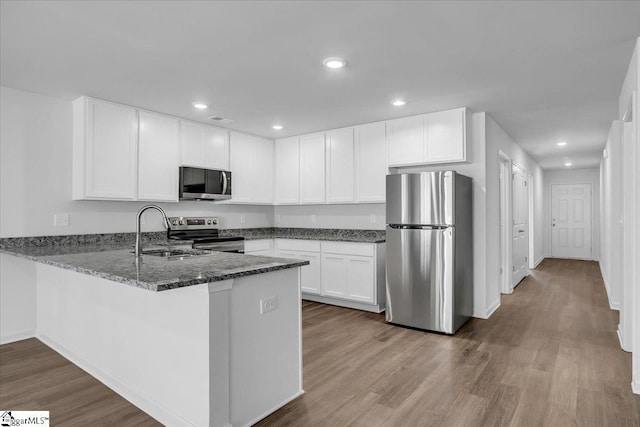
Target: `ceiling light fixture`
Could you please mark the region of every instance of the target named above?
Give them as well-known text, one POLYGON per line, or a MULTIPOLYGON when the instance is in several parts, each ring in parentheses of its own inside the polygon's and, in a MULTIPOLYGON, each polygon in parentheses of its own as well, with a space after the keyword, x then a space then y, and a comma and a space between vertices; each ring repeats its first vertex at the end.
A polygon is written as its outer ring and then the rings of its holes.
POLYGON ((282 130, 283 128, 283 126, 281 125, 274 125, 271 127, 275 130, 282 130))
POLYGON ((407 102, 402 99, 396 99, 391 102, 392 105, 397 107, 400 106, 404 106, 406 103, 407 102))
POLYGON ((192 105, 194 108, 199 109, 208 109, 209 107, 209 105, 201 102, 193 102, 192 105))
POLYGON ((557 142, 556 145, 562 147, 562 146, 566 146, 567 144, 567 142, 563 141, 559 141, 561 142, 557 142))
POLYGON ((567 167, 568 167, 572 166, 572 162, 566 162, 563 164, 567 167))
POLYGON ((344 59, 337 57, 329 57, 331 58, 327 58, 323 61, 323 65, 328 68, 333 69, 338 69, 342 68, 346 65, 346 61, 344 59))

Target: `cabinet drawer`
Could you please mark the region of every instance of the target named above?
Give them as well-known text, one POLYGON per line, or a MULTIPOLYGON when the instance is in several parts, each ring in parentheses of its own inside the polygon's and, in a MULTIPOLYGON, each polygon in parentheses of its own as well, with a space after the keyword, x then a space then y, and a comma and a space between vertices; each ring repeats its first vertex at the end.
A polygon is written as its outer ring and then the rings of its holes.
POLYGON ((265 239, 261 240, 245 240, 244 244, 245 252, 266 251, 271 250, 272 243, 272 239, 265 239))
POLYGON ((279 250, 291 250, 295 251, 316 252, 320 252, 321 247, 319 241, 306 240, 284 239, 277 239, 277 245, 279 250))
POLYGON ((322 252, 325 253, 339 254, 344 255, 367 256, 374 256, 375 251, 374 244, 368 243, 358 243, 336 242, 322 242, 322 252))

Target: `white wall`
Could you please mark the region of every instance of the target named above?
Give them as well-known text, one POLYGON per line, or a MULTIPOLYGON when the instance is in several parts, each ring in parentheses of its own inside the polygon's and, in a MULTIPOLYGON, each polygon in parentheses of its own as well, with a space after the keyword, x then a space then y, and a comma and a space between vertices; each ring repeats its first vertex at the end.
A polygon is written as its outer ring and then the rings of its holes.
POLYGON ((500 256, 500 205, 499 150, 509 157, 512 162, 525 169, 526 173, 533 177, 533 225, 534 233, 529 238, 534 247, 534 263, 537 264, 543 257, 543 234, 542 230, 543 212, 543 175, 542 170, 536 162, 532 160, 516 142, 496 123, 494 119, 487 115, 486 134, 486 141, 487 209, 487 303, 490 307, 500 301, 500 256))
MULTIPOLYGON (((146 203, 138 202, 71 201, 72 124, 72 102, 2 86, 0 90, 0 237, 126 232, 135 231, 135 213, 146 203), (66 227, 53 227, 53 216, 57 213, 70 213, 70 225, 66 227)), ((273 208, 268 206, 223 205, 209 202, 189 201, 185 202, 160 204, 169 215, 196 216, 200 215, 219 216, 223 228, 264 227, 273 226, 273 208), (245 223, 240 222, 240 215, 244 215, 245 223)), ((162 227, 159 215, 151 212, 145 215, 144 231, 161 231, 162 227)))
POLYGON ((374 204, 332 205, 277 206, 275 207, 274 214, 274 223, 276 227, 296 227, 319 228, 337 228, 385 230, 385 203, 374 204))
POLYGON ((36 328, 36 266, 34 262, 7 255, 0 253, 0 344, 19 340, 35 336, 36 328))
POLYGON ((591 184, 592 192, 592 223, 591 227, 592 243, 592 260, 598 260, 600 255, 600 173, 599 168, 588 168, 584 169, 544 170, 544 183, 545 181, 544 194, 545 205, 544 214, 544 250, 545 256, 551 256, 551 186, 559 184, 591 184))
POLYGON ((600 170, 600 186, 601 192, 600 215, 601 224, 600 231, 600 266, 611 308, 619 311, 622 297, 622 276, 623 236, 622 221, 623 217, 622 206, 622 158, 621 121, 613 121, 605 147, 606 155, 601 161, 600 170))
POLYGON ((640 267, 640 205, 640 186, 638 182, 640 178, 640 115, 638 111, 640 105, 638 93, 640 78, 640 38, 638 38, 630 62, 619 99, 619 119, 625 121, 625 113, 631 108, 634 114, 623 125, 622 135, 623 143, 623 214, 624 218, 623 229, 623 252, 622 299, 619 330, 622 347, 633 352, 632 386, 635 393, 640 394, 640 267))

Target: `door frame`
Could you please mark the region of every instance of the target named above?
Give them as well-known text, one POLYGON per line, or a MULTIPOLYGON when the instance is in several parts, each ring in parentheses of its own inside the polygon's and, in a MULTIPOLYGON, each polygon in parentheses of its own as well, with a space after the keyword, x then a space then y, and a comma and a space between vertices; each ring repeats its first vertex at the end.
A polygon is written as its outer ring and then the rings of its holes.
MULTIPOLYGON (((586 260, 590 261, 594 260, 594 252, 593 248, 594 240, 594 231, 593 227, 594 215, 594 206, 593 193, 594 187, 592 183, 588 182, 574 182, 570 183, 555 183, 549 185, 549 220, 553 221, 553 186, 576 185, 588 185, 590 193, 590 220, 589 224, 590 234, 590 253, 589 258, 577 258, 557 257, 563 259, 567 259, 586 260)), ((551 258, 555 258, 553 251, 553 226, 549 223, 549 240, 550 244, 549 249, 551 258)))
POLYGON ((502 151, 498 149, 499 185, 499 218, 500 240, 500 289, 502 294, 510 294, 514 291, 511 285, 512 257, 512 229, 511 225, 512 219, 512 162, 510 157, 502 151))
POLYGON ((536 268, 535 250, 534 241, 535 237, 534 234, 535 230, 534 223, 535 214, 534 205, 534 178, 532 174, 528 174, 527 187, 528 185, 528 200, 529 198, 528 213, 529 237, 528 243, 529 249, 529 260, 528 265, 530 270, 536 268))

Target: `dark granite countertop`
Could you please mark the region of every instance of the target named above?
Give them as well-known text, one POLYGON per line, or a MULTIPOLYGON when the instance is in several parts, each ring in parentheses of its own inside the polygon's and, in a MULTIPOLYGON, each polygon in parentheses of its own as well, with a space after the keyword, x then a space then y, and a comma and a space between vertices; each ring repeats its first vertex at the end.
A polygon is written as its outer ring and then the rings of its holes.
MULTIPOLYGON (((168 258, 145 255, 137 262, 133 252, 133 247, 129 242, 95 243, 90 244, 46 245, 33 245, 3 244, 0 248, 0 252, 74 271, 153 291, 160 291, 235 278, 308 265, 308 261, 258 256, 212 251, 204 255, 180 258, 168 258)), ((144 249, 154 248, 158 242, 148 242, 144 249)), ((191 249, 182 245, 174 248, 191 249)))
POLYGON ((333 229, 303 228, 249 228, 247 229, 233 229, 221 230, 221 235, 226 236, 241 236, 248 240, 280 238, 285 239, 318 240, 364 243, 385 243, 385 230, 333 229))

